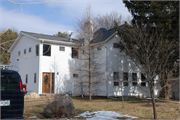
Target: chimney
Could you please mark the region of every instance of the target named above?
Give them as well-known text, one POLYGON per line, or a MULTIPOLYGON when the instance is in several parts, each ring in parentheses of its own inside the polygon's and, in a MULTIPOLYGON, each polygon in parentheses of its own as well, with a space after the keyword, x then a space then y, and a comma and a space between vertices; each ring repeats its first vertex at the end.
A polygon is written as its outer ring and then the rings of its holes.
POLYGON ((84 33, 87 34, 84 36, 88 37, 85 39, 89 39, 90 37, 90 42, 93 38, 93 22, 91 20, 87 21, 84 25, 84 31, 85 29, 84 33))
POLYGON ((68 41, 72 42, 70 41, 72 41, 71 35, 75 32, 71 31, 67 31, 67 33, 69 36, 68 41))

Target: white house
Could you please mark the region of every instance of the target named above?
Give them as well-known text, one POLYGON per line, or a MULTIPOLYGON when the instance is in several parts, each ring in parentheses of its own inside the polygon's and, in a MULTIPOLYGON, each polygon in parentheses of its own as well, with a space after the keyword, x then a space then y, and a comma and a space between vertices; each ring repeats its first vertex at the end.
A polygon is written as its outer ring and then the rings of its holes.
MULTIPOLYGON (((74 54, 72 50, 77 47, 75 43, 67 38, 58 37, 47 35, 28 32, 21 31, 18 37, 9 50, 13 52, 11 52, 10 59, 11 65, 19 65, 19 72, 21 76, 23 83, 27 85, 27 91, 29 91, 29 95, 32 92, 37 92, 38 94, 51 93, 71 93, 74 97, 82 94, 82 88, 77 88, 76 83, 74 79, 78 79, 78 74, 72 71, 70 68, 78 64, 81 64, 81 62, 78 58, 83 54, 74 54)), ((117 49, 117 44, 120 39, 117 34, 117 32, 113 29, 107 30, 102 28, 98 30, 102 33, 101 38, 100 38, 92 44, 92 50, 97 51, 99 55, 98 56, 103 64, 101 71, 103 72, 104 79, 100 85, 96 86, 97 92, 92 94, 98 96, 121 96, 123 91, 123 95, 128 96, 135 96, 150 97, 148 84, 145 80, 145 78, 141 72, 131 60, 128 56, 123 53, 120 53, 118 47, 117 49)), ((158 96, 158 84, 155 89, 155 95, 158 96)))

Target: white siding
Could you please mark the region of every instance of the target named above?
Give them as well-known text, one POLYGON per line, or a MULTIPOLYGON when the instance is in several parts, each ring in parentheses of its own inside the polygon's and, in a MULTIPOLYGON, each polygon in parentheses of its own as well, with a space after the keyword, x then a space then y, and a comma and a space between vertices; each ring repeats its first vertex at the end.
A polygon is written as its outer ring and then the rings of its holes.
MULTIPOLYGON (((35 45, 39 44, 39 42, 28 37, 24 36, 23 36, 15 47, 12 52, 16 54, 20 51, 20 56, 26 57, 30 57, 27 59, 23 58, 18 56, 11 53, 10 58, 11 65, 18 65, 19 67, 19 72, 21 76, 21 78, 23 82, 24 85, 25 83, 27 86, 27 90, 29 94, 32 92, 36 92, 38 93, 39 71, 39 59, 38 55, 36 58, 35 49, 35 45), (34 83, 34 73, 36 73, 36 83, 34 83), (26 73, 28 76, 28 83, 26 84, 26 73), (29 52, 29 47, 31 47, 31 52, 29 52), (26 54, 24 54, 24 49, 26 49, 26 54), (19 59, 19 62, 17 62, 17 59, 19 59)), ((17 70, 17 68, 12 68, 15 70, 17 70)))
MULTIPOLYGON (((64 46, 65 47, 65 51, 61 51, 59 50, 59 46, 63 46, 64 45, 57 45, 51 44, 51 56, 43 56, 42 53, 43 45, 42 43, 40 49, 41 49, 40 53, 41 52, 40 56, 41 62, 40 61, 41 67, 40 72, 41 70, 41 77, 43 72, 50 72, 55 73, 55 93, 61 93, 63 94, 67 92, 74 91, 72 90, 73 86, 72 87, 73 83, 72 77, 71 79, 73 73, 70 72, 70 66, 74 66, 72 65, 75 64, 75 59, 71 58, 71 52, 72 47, 68 46, 64 46)), ((40 90, 42 90, 42 83, 40 83, 40 90)), ((42 91, 41 92, 42 94, 42 91)))
MULTIPOLYGON (((146 83, 146 86, 141 86, 141 72, 139 69, 131 59, 126 55, 122 51, 121 54, 118 48, 113 48, 113 43, 118 43, 119 39, 119 37, 114 37, 106 43, 106 71, 108 83, 108 87, 107 90, 108 96, 121 96, 121 82, 120 82, 123 78, 123 72, 127 72, 128 74, 128 82, 129 80, 128 86, 124 86, 122 87, 123 93, 123 95, 128 96, 139 95, 143 97, 150 97, 150 93, 149 95, 146 91, 150 92, 149 91, 148 83, 146 83), (114 86, 114 82, 113 77, 114 72, 119 72, 119 75, 120 81, 116 81, 119 82, 119 86, 114 86), (138 84, 137 86, 133 86, 132 83, 132 73, 137 73, 137 80, 138 84)), ((156 87, 155 89, 155 95, 159 94, 158 93, 158 91, 156 87)))
MULTIPOLYGON (((80 85, 76 90, 75 82, 74 81, 79 78, 73 78, 73 73, 75 73, 72 68, 75 68, 75 65, 82 64, 79 60, 71 57, 72 51, 72 46, 63 45, 51 44, 51 56, 43 56, 43 44, 50 44, 48 43, 41 43, 35 40, 28 37, 23 36, 19 42, 13 50, 14 53, 18 54, 18 51, 21 51, 21 56, 30 57, 26 60, 15 55, 11 53, 11 65, 17 65, 17 59, 19 59, 19 72, 25 85, 25 80, 26 74, 28 74, 28 78, 27 91, 29 91, 29 95, 33 91, 39 94, 43 93, 42 92, 42 72, 51 72, 55 74, 55 80, 54 93, 59 93, 63 94, 71 91, 73 96, 80 95, 81 91, 80 85), (39 44, 39 56, 35 57, 35 45, 39 44), (60 51, 58 46, 64 46, 66 51, 60 51), (34 73, 38 74, 36 77, 37 79, 35 84, 34 82, 34 73), (27 50, 31 47, 31 53, 27 50), (26 54, 24 54, 24 49, 26 49, 26 54)), ((97 92, 95 92, 91 95, 104 96, 121 96, 121 83, 119 80, 119 86, 114 86, 113 73, 118 71, 120 79, 124 78, 123 77, 123 72, 128 72, 128 76, 129 86, 123 86, 123 93, 125 96, 138 95, 145 97, 151 97, 146 91, 150 91, 147 82, 145 86, 141 86, 141 72, 131 60, 124 53, 120 53, 118 48, 113 48, 113 43, 118 43, 119 39, 118 37, 114 37, 102 45, 101 46, 101 51, 97 51, 97 45, 93 46, 92 50, 98 53, 94 59, 101 67, 100 73, 103 73, 101 79, 101 84, 95 85, 97 86, 93 89, 97 92), (132 86, 132 73, 137 73, 137 78, 138 86, 132 86)), ((158 86, 155 90, 155 96, 158 92, 158 86)), ((79 56, 81 55, 79 52, 79 56)))

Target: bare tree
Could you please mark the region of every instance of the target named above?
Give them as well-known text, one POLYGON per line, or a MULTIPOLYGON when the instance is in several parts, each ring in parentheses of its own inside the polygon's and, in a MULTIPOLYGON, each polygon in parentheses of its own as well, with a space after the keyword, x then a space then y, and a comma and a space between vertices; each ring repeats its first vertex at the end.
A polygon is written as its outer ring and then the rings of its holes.
POLYGON ((117 11, 113 11, 108 14, 107 12, 105 15, 99 14, 95 17, 95 20, 98 26, 98 28, 100 28, 111 29, 115 27, 115 20, 117 22, 118 26, 122 25, 123 21, 122 15, 118 12, 117 11))
POLYGON ((77 24, 76 29, 77 33, 77 37, 78 41, 75 43, 79 45, 79 47, 72 49, 75 51, 72 53, 72 57, 76 57, 78 55, 78 59, 80 63, 75 65, 74 70, 72 67, 71 70, 74 71, 76 72, 74 73, 78 73, 78 78, 76 81, 82 89, 82 93, 80 94, 83 94, 88 91, 89 93, 89 100, 93 100, 91 96, 100 89, 97 89, 99 84, 102 83, 103 80, 105 80, 105 78, 102 66, 103 66, 102 58, 100 57, 97 46, 93 46, 93 42, 94 44, 101 36, 99 33, 95 34, 95 31, 97 26, 95 22, 93 22, 94 18, 93 13, 91 10, 91 6, 88 6, 84 14, 81 19, 80 19, 76 22, 77 24), (79 54, 76 52, 79 51, 79 54))
MULTIPOLYGON (((176 54, 174 54, 178 49, 179 48, 174 48, 174 50, 167 48, 175 46, 173 41, 168 44, 164 44, 165 31, 161 30, 157 31, 156 29, 148 29, 145 27, 139 28, 132 26, 126 25, 125 24, 123 28, 119 28, 117 24, 118 35, 119 34, 121 38, 121 41, 119 42, 119 46, 121 50, 121 51, 125 51, 127 55, 131 58, 138 68, 139 68, 146 78, 149 88, 152 100, 153 107, 154 119, 156 119, 157 118, 155 98, 154 93, 154 89, 155 85, 154 84, 155 78, 157 78, 158 73, 159 73, 163 72, 167 65, 169 60, 176 54)), ((159 79, 155 82, 159 83, 161 80, 159 79)))

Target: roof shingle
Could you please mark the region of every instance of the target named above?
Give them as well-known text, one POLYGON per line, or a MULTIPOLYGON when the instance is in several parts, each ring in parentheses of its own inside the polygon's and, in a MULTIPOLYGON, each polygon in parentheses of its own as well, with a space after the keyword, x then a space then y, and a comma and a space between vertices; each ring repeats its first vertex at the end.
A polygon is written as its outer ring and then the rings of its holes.
POLYGON ((41 39, 55 40, 61 41, 70 42, 68 38, 58 37, 50 35, 41 34, 29 32, 21 31, 21 32, 36 38, 41 39))

